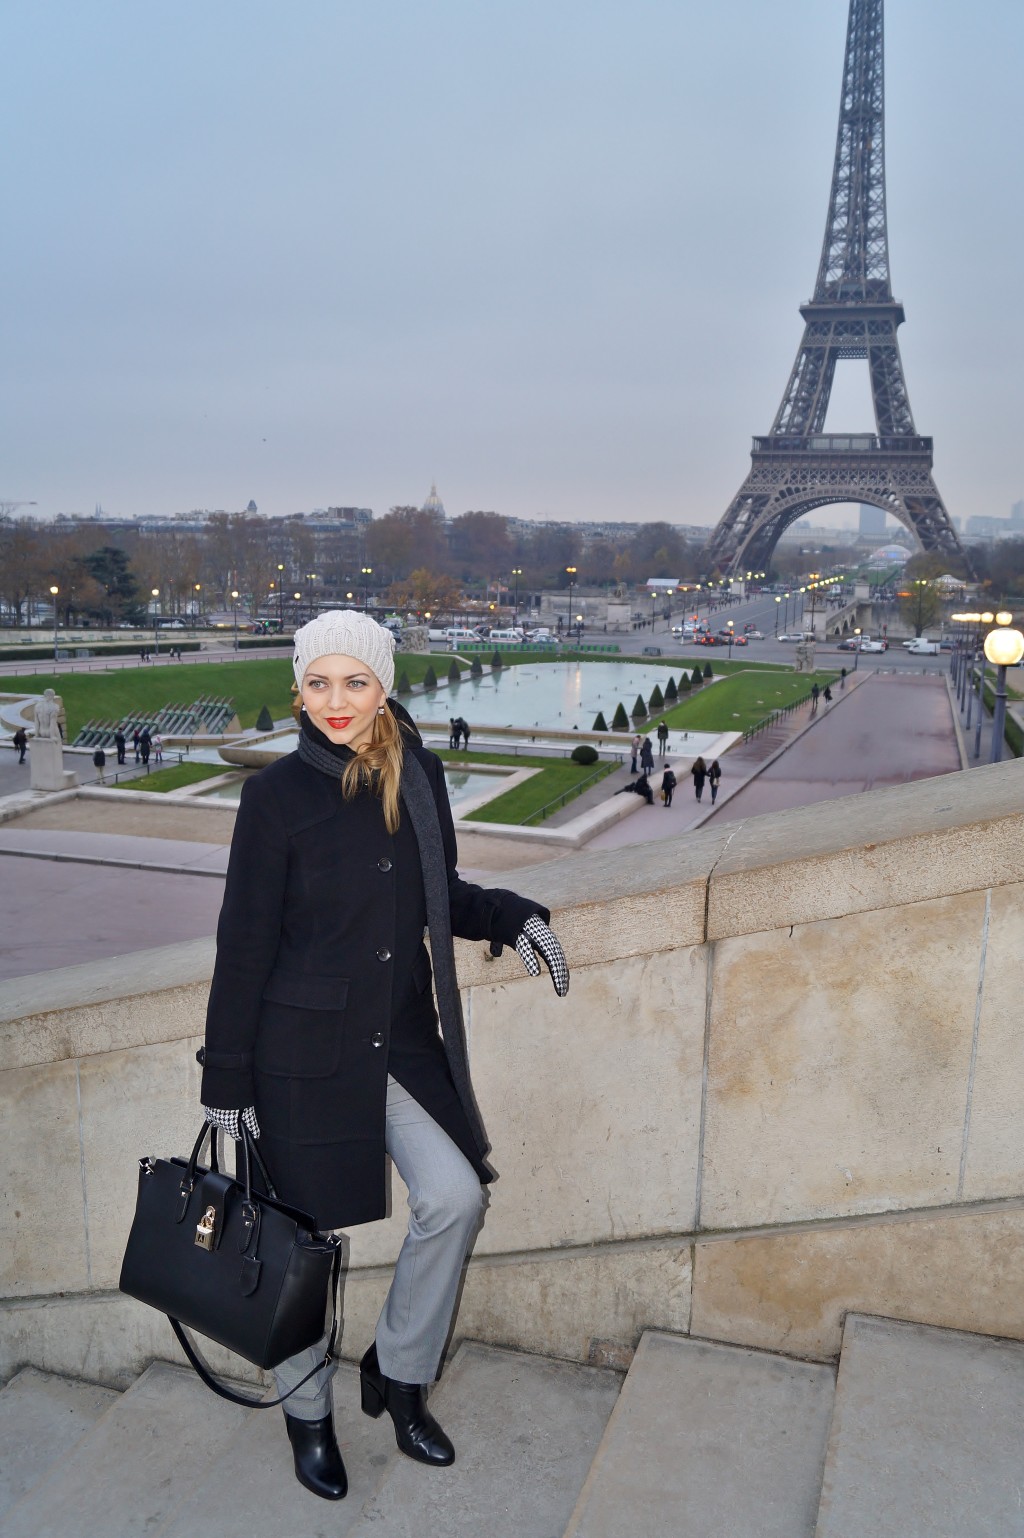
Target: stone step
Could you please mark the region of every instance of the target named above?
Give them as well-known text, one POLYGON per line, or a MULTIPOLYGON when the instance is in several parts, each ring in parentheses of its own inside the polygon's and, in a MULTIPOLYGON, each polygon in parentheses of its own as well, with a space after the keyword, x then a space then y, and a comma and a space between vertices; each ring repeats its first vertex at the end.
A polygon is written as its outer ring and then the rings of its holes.
MULTIPOLYGON (((457 1449, 456 1463, 449 1469, 427 1469, 400 1455, 390 1463, 378 1492, 368 1501, 358 1521, 347 1530, 351 1538, 503 1538, 557 1538, 563 1530, 619 1392, 621 1374, 468 1343, 461 1346, 430 1402, 457 1449)), ((381 1448, 395 1445, 390 1424, 383 1418, 378 1423, 381 1448)), ((637 1530, 632 1522, 617 1535, 637 1530)))
POLYGON ((207 1390, 191 1370, 156 1362, 122 1395, 115 1400, 58 1466, 10 1508, 0 1523, 1 1538, 144 1538, 148 1538, 196 1483, 202 1482, 244 1421, 255 1413, 230 1405, 207 1390))
POLYGON ((622 1538, 626 1534, 656 1535, 660 1538, 812 1538, 834 1391, 833 1369, 751 1350, 650 1331, 644 1335, 565 1533, 565 1538, 622 1538))
POLYGON ((342 1362, 333 1385, 336 1431, 349 1479, 349 1495, 341 1502, 327 1503, 297 1484, 281 1407, 273 1407, 251 1414, 204 1479, 196 1482, 152 1538, 193 1538, 200 1532, 216 1538, 335 1538, 348 1533, 368 1497, 375 1492, 392 1457, 398 1457, 389 1423, 374 1422, 360 1412, 358 1368, 342 1362))
POLYGON ((1021 1441, 1024 1424, 1024 1344, 851 1313, 846 1320, 835 1403, 815 1538, 1020 1538, 1024 1533, 1024 1504, 1021 1492, 1021 1441))
POLYGON ((120 1396, 116 1391, 60 1377, 29 1367, 16 1374, 0 1393, 0 1517, 38 1483, 52 1466, 57 1465, 120 1396))

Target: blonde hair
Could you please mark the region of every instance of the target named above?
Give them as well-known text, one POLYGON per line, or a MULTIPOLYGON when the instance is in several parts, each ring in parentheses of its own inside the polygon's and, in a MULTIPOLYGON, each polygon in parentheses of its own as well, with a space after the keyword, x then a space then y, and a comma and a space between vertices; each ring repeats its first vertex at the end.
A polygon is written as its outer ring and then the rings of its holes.
POLYGON ((382 799, 386 829, 393 834, 400 824, 399 799, 404 750, 400 724, 385 701, 380 713, 375 717, 371 742, 346 764, 341 776, 341 789, 344 800, 352 800, 365 785, 382 799))

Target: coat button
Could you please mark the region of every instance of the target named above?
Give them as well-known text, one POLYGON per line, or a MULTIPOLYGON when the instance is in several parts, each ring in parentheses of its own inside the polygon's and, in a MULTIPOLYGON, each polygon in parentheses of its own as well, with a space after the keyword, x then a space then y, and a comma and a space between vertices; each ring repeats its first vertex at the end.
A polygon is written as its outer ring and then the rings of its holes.
POLYGON ((384 1044, 384 1035, 377 1031, 371 1038, 371 1045, 375 1048, 381 1048, 384 1044))
POLYGON ((377 862, 378 868, 381 872, 389 872, 392 868, 392 862, 386 857, 381 859, 377 862))
POLYGON ((382 962, 388 962, 391 958, 391 951, 385 947, 377 949, 377 958, 382 962))

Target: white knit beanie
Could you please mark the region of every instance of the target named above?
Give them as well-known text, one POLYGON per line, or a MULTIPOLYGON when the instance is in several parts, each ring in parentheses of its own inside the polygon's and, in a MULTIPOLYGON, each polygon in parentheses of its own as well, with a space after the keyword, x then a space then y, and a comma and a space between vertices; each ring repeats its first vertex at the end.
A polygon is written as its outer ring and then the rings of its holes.
POLYGON ((327 611, 296 631, 294 638, 293 668, 297 686, 301 689, 304 674, 312 662, 327 655, 338 654, 353 657, 367 665, 390 696, 394 682, 394 635, 369 615, 353 611, 327 611))

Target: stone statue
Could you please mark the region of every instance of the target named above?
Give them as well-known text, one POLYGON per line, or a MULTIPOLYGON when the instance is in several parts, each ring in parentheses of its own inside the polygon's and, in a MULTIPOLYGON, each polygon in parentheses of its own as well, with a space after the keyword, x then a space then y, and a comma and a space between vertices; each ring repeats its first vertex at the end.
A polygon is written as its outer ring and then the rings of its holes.
POLYGON ((78 784, 76 773, 63 770, 63 743, 60 726, 63 709, 63 701, 52 688, 47 688, 36 702, 34 715, 35 729, 32 743, 30 784, 33 790, 52 791, 68 789, 78 784))
POLYGON ((42 740, 61 741, 59 722, 63 701, 52 688, 46 688, 42 697, 37 703, 35 711, 35 739, 42 740))
POLYGON ((795 671, 799 673, 805 672, 810 673, 815 671, 815 647, 813 641, 805 639, 797 644, 795 655, 795 671))

